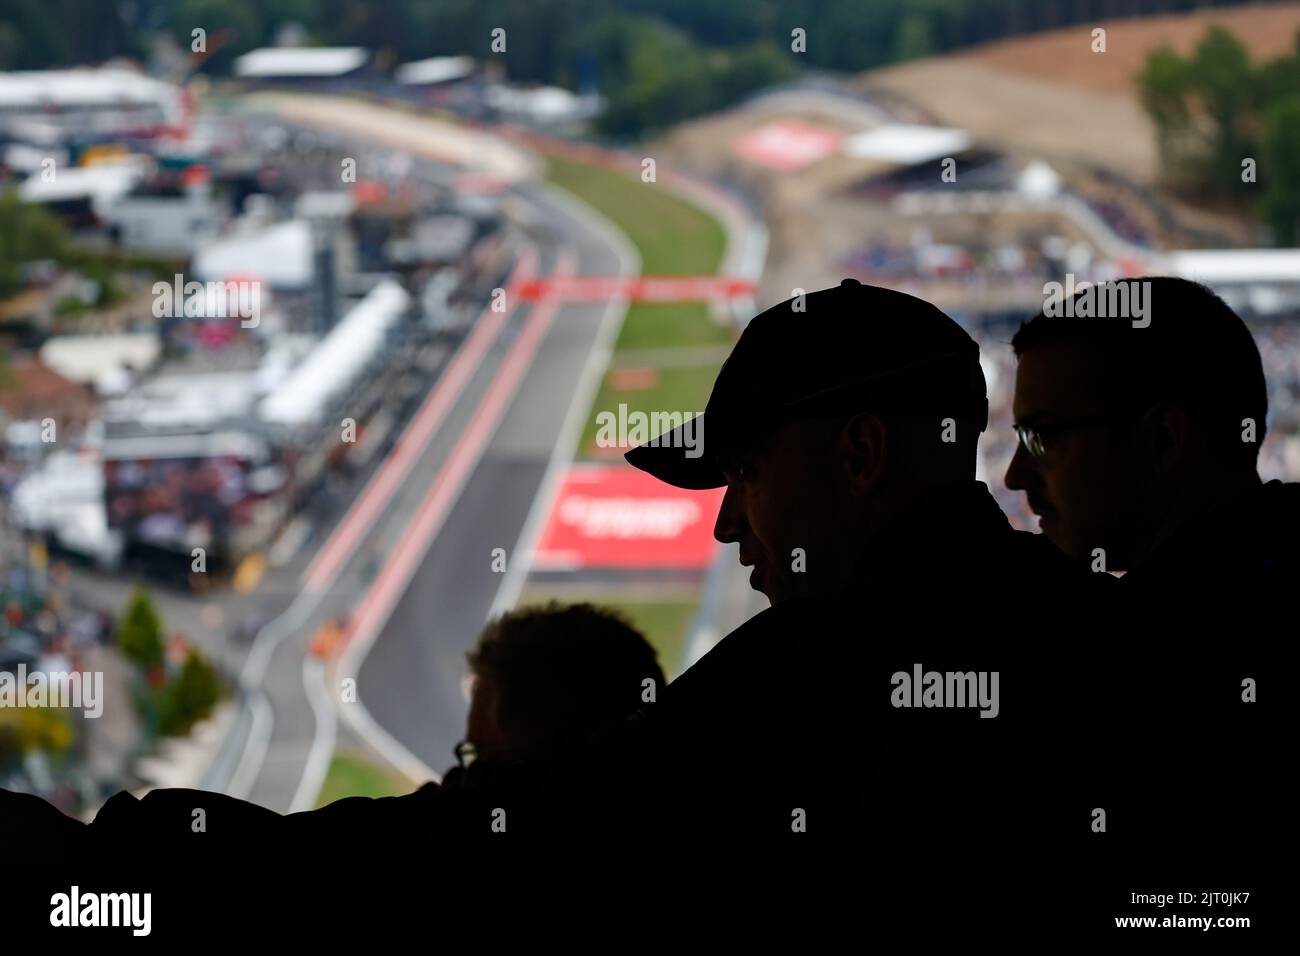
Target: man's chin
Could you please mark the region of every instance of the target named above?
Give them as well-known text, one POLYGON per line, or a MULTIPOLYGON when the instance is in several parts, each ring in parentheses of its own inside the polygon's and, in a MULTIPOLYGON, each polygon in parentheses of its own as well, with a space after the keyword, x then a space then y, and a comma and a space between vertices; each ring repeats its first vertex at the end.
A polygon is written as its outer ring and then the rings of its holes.
POLYGON ((1045 538, 1059 550, 1072 558, 1081 558, 1086 555, 1080 551, 1076 543, 1059 523, 1059 518, 1052 516, 1044 516, 1039 518, 1038 527, 1041 534, 1045 538))
POLYGON ((1094 546, 1086 543, 1082 543, 1077 536, 1071 536, 1058 527, 1051 527, 1043 530, 1043 536, 1059 550, 1071 559, 1083 563, 1091 563, 1096 557, 1093 552, 1094 546))
POLYGON ((756 565, 750 570, 749 584, 752 589, 761 593, 768 598, 770 604, 774 606, 789 597, 781 588, 773 586, 765 580, 761 565, 756 565))
POLYGON ((773 607, 800 598, 810 596, 797 589, 771 582, 760 577, 756 578, 751 574, 751 587, 765 596, 773 607))

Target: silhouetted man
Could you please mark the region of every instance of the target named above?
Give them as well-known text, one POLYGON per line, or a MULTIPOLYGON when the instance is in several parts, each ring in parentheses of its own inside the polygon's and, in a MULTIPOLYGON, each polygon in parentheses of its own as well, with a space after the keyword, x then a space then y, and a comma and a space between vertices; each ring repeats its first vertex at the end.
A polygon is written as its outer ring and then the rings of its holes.
MULTIPOLYGON (((628 719, 647 697, 653 697, 667 683, 654 650, 644 636, 617 611, 588 603, 564 604, 554 601, 509 611, 488 622, 467 657, 470 682, 470 701, 464 739, 456 746, 457 765, 447 770, 439 784, 425 784, 420 793, 426 797, 442 790, 509 785, 525 764, 549 759, 557 750, 578 745, 604 726, 628 719)), ((345 798, 317 811, 288 817, 295 832, 325 831, 325 827, 352 827, 364 832, 383 806, 368 798, 345 798)), ((409 797, 387 798, 393 805, 412 802, 409 797)))
POLYGON ((487 624, 467 658, 472 683, 465 744, 473 755, 473 767, 492 762, 540 759, 554 750, 578 742, 605 725, 626 719, 667 682, 653 649, 644 636, 616 611, 586 603, 564 605, 555 602, 508 611, 487 624))
MULTIPOLYGON (((627 718, 667 683, 654 651, 643 635, 614 610, 587 604, 551 603, 509 611, 488 622, 467 657, 470 680, 470 702, 465 738, 457 748, 458 766, 451 768, 440 783, 445 787, 464 786, 487 773, 509 773, 509 768, 523 761, 542 759, 558 748, 573 746, 604 726, 627 718)), ((253 828, 272 840, 283 818, 291 822, 289 832, 305 834, 325 823, 331 826, 369 825, 374 816, 352 816, 353 812, 405 802, 408 798, 345 798, 319 810, 282 817, 264 808, 218 794, 181 788, 152 790, 142 801, 123 791, 110 800, 97 816, 94 824, 122 850, 133 848, 152 836, 163 838, 171 830, 175 813, 191 813, 197 805, 215 816, 237 818, 239 827, 253 828)), ((3 792, 8 807, 34 825, 34 832, 16 832, 54 860, 63 852, 84 850, 75 839, 86 829, 37 797, 3 792)), ((231 841, 206 839, 206 829, 176 828, 195 834, 187 848, 175 834, 158 849, 198 854, 210 850, 219 856, 232 846, 231 841)), ((438 783, 420 788, 425 795, 437 789, 438 783)))
MULTIPOLYGON (((314 811, 285 815, 221 794, 181 788, 153 790, 141 800, 124 791, 111 798, 88 827, 37 797, 0 790, 0 886, 5 866, 53 868, 18 876, 25 893, 8 897, 28 927, 43 922, 50 892, 103 885, 118 892, 134 886, 154 893, 157 929, 178 931, 190 918, 214 916, 231 901, 241 916, 318 922, 328 918, 331 900, 346 901, 366 921, 412 913, 410 897, 424 895, 423 905, 453 909, 480 898, 501 879, 479 845, 457 852, 462 839, 484 832, 458 795, 478 792, 514 794, 526 787, 527 765, 583 740, 603 725, 625 719, 666 684, 652 645, 616 611, 587 604, 550 604, 509 611, 487 624, 467 658, 472 681, 465 739, 455 750, 459 765, 409 795, 382 798, 348 797, 314 811), (410 880, 411 867, 435 858, 447 861, 446 878, 410 880)), ((529 825, 528 809, 509 802, 511 831, 529 825)))
POLYGON ((1296 561, 1300 486, 1261 482, 1255 466, 1266 431, 1267 393, 1259 352, 1244 322, 1205 286, 1173 277, 1114 282, 1099 289, 1149 287, 1148 294, 1132 293, 1133 302, 1145 298, 1148 315, 1135 325, 1127 316, 1088 318, 1040 315, 1025 323, 1011 342, 1019 360, 1013 409, 1021 441, 1005 477, 1008 488, 1024 491, 1047 536, 1065 552, 1085 560, 1104 557, 1108 571, 1132 571, 1128 586, 1152 587, 1175 579, 1182 588, 1187 573, 1200 580, 1244 573, 1261 583, 1296 561))
POLYGON ((1097 744, 1104 747, 1092 777, 1107 790, 1112 822, 1170 857, 1171 876, 1190 877, 1189 860, 1200 863, 1205 880, 1250 882, 1261 877, 1258 854, 1270 841, 1271 768, 1277 766, 1280 742, 1267 700, 1277 700, 1281 634, 1295 627, 1279 623, 1300 584, 1300 485, 1260 481, 1255 464, 1266 432, 1267 392, 1259 352, 1243 321, 1209 289, 1188 280, 1158 277, 1109 283, 1076 295, 1068 308, 1052 306, 1021 326, 1011 343, 1019 359, 1013 408, 1021 443, 1005 475, 1008 487, 1024 491, 1049 540, 1096 571, 1126 571, 1108 598, 1106 643, 1096 651, 1114 664, 1097 672, 1096 692, 1111 703, 1097 718, 1097 744), (1115 746, 1121 740, 1158 743, 1158 756, 1144 746, 1115 746))
POLYGON ((863 911, 879 919, 925 919, 932 929, 962 933, 989 906, 1011 910, 1017 928, 1028 926, 1035 906, 1050 902, 1056 918, 1071 914, 1078 899, 1066 894, 1089 826, 1087 798, 1068 786, 1077 719, 1096 703, 1074 699, 1071 669, 1087 665, 1078 635, 1093 590, 1115 582, 1076 567, 1040 536, 1014 532, 975 473, 977 437, 987 424, 987 401, 975 343, 954 321, 921 299, 848 281, 838 287, 798 296, 753 318, 721 369, 704 413, 704 449, 674 431, 628 453, 629 462, 681 488, 728 487, 714 533, 738 542, 753 581, 774 604, 733 632, 627 721, 529 767, 527 775, 440 791, 375 820, 376 845, 442 838, 476 840, 473 857, 545 841, 556 856, 617 847, 623 870, 662 866, 666 878, 707 860, 760 851, 770 879, 799 884, 850 881, 865 867, 876 876, 863 911))
POLYGON ((592 805, 581 817, 593 831, 653 835, 673 847, 709 852, 739 843, 814 858, 801 866, 867 866, 890 881, 874 902, 885 910, 913 915, 931 905, 948 920, 1001 894, 1019 895, 1024 918, 1028 876, 1051 846, 1054 878, 1067 879, 1070 834, 1087 834, 1087 816, 1059 787, 1065 759, 1041 737, 1050 727, 1064 735, 1078 703, 1064 698, 1059 662, 1091 589, 1114 583, 1076 569, 1043 538, 1013 531, 976 474, 976 443, 988 420, 985 386, 974 341, 939 309, 912 296, 847 280, 838 287, 799 296, 758 314, 749 324, 721 369, 703 415, 704 454, 686 437, 694 422, 627 453, 628 462, 680 488, 727 487, 715 529, 718 540, 739 543, 740 559, 773 606, 727 636, 608 742, 590 787, 592 805))

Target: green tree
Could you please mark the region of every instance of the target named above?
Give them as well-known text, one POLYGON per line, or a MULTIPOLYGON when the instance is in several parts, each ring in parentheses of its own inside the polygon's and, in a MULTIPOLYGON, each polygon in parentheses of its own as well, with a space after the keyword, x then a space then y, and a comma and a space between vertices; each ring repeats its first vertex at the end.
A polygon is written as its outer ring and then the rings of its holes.
POLYGON ((222 685, 216 668, 196 649, 191 649, 176 679, 164 689, 159 705, 159 726, 162 734, 168 736, 188 734, 194 724, 207 717, 222 696, 222 685))
POLYGON ((1186 191, 1223 197, 1249 198, 1273 229, 1278 242, 1289 245, 1296 241, 1300 190, 1295 173, 1300 164, 1300 34, 1293 53, 1254 67, 1241 43, 1225 30, 1216 27, 1209 29, 1190 58, 1183 58, 1167 48, 1152 52, 1138 81, 1143 104, 1155 124, 1166 183, 1186 191), (1242 163, 1247 157, 1258 160, 1258 183, 1242 180, 1242 163))
POLYGON ((20 267, 25 263, 46 258, 61 259, 66 255, 68 233, 62 223, 42 206, 21 201, 14 189, 0 191, 0 297, 11 295, 20 290, 20 267))
POLYGON ((896 34, 894 48, 894 58, 900 60, 924 57, 933 53, 935 49, 930 18, 919 14, 908 14, 899 24, 896 34))
POLYGON ((1200 141, 1193 128, 1189 99, 1192 87, 1192 72, 1188 63, 1170 47, 1163 47, 1149 54, 1143 70, 1138 79, 1139 94, 1145 109, 1156 127, 1157 147, 1162 161, 1166 181, 1173 185, 1191 185, 1199 175, 1195 159, 1201 154, 1200 141))
POLYGON ((1257 104, 1263 106, 1300 91, 1300 30, 1298 30, 1294 42, 1294 49, 1290 54, 1261 65, 1256 72, 1256 90, 1257 104))
POLYGON ((1246 48, 1231 33, 1219 27, 1211 27, 1196 49, 1190 64, 1195 90, 1212 125, 1207 158, 1207 179, 1212 189, 1218 193, 1238 191, 1243 187, 1240 175, 1241 161, 1251 148, 1251 108, 1254 102, 1252 72, 1246 48))
POLYGON ((790 58, 774 45, 764 41, 737 50, 728 54, 719 79, 719 101, 710 108, 716 109, 728 105, 744 96, 770 85, 787 81, 794 76, 796 70, 790 58))
POLYGON ((1262 213, 1274 232, 1275 244, 1282 246, 1295 246, 1300 239, 1300 135, 1300 92, 1275 104, 1268 113, 1263 140, 1260 178, 1266 189, 1261 202, 1262 213))
POLYGON ((650 18, 622 17, 602 22, 584 35, 581 42, 592 52, 607 98, 606 109, 597 123, 603 132, 616 136, 635 136, 725 107, 751 91, 785 80, 795 72, 790 59, 771 43, 763 42, 730 50, 703 48, 684 33, 650 18))
POLYGON ((1149 54, 1142 73, 1138 76, 1138 87, 1143 106, 1161 128, 1174 128, 1185 126, 1190 120, 1187 98, 1191 85, 1191 73, 1188 63, 1168 45, 1153 51, 1149 54))
POLYGON ((39 69, 99 62, 116 55, 139 56, 143 51, 138 37, 124 20, 122 10, 125 4, 105 3, 101 0, 0 0, 0 69, 39 69))
POLYGON ((136 586, 118 624, 118 642, 125 655, 146 669, 162 663, 164 652, 164 640, 163 625, 147 589, 136 586))

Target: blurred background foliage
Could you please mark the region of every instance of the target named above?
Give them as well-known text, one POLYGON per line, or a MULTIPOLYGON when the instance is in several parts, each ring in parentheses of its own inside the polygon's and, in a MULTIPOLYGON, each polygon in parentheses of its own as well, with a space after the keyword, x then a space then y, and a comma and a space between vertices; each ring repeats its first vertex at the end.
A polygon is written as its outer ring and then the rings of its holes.
POLYGON ((751 0, 411 0, 379 3, 363 0, 0 0, 0 69, 36 69, 96 62, 120 55, 145 59, 152 36, 163 33, 189 51, 194 28, 205 29, 212 50, 200 69, 214 75, 227 74, 238 54, 275 43, 287 25, 299 25, 303 42, 326 45, 358 45, 376 51, 381 64, 456 53, 488 58, 493 29, 507 28, 507 55, 500 58, 509 81, 555 84, 577 90, 599 87, 609 98, 602 131, 619 136, 659 128, 724 107, 749 92, 785 80, 799 67, 855 72, 988 41, 1091 21, 1240 4, 1199 0, 997 0, 751 0), (790 47, 794 29, 805 30, 806 50, 797 56, 790 47))

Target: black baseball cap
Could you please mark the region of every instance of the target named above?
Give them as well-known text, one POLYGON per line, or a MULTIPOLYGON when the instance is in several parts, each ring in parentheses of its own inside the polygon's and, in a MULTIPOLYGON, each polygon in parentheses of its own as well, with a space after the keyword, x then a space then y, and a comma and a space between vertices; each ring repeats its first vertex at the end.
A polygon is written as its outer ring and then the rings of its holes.
POLYGON ((753 317, 720 369, 701 420, 687 422, 625 453, 626 461, 672 485, 689 489, 709 489, 727 484, 716 458, 744 447, 786 423, 816 415, 865 410, 915 417, 950 417, 987 428, 988 404, 977 344, 961 326, 934 305, 904 293, 845 279, 839 286, 796 296, 753 317))

